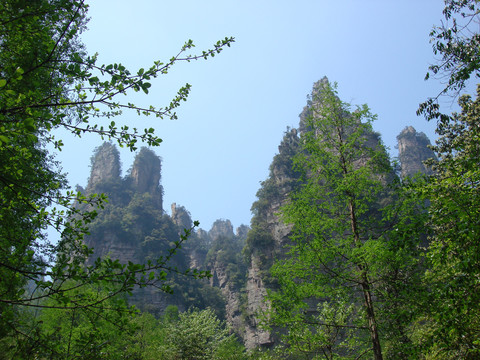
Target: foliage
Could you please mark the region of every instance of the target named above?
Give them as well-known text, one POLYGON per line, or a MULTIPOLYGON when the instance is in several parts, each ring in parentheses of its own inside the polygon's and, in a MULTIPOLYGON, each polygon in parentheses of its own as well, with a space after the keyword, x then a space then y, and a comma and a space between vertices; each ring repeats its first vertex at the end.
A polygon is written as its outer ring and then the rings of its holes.
MULTIPOLYGON (((243 250, 244 255, 248 263, 251 259, 251 254, 255 251, 262 254, 263 250, 273 247, 274 241, 273 236, 269 230, 269 226, 265 219, 259 217, 257 218, 253 217, 251 225, 252 227, 248 234, 245 248, 243 250)), ((266 266, 268 264, 261 263, 266 266)))
POLYGON ((427 325, 418 339, 430 353, 439 354, 437 358, 453 358, 474 359, 480 356, 479 330, 480 304, 479 280, 480 272, 480 250, 478 240, 480 233, 480 214, 478 205, 480 201, 480 173, 478 163, 480 151, 480 86, 475 100, 466 95, 460 97, 461 113, 452 114, 451 121, 437 130, 440 136, 434 148, 439 160, 432 163, 437 173, 426 186, 417 189, 431 200, 430 218, 433 233, 427 255, 429 269, 424 278, 430 290, 425 299, 425 315, 422 319, 427 325), (424 331, 428 326, 429 332, 424 331))
POLYGON ((231 238, 223 236, 218 236, 212 243, 206 257, 206 262, 208 269, 215 265, 219 265, 225 267, 226 274, 228 278, 228 282, 236 289, 240 289, 245 285, 246 281, 247 266, 241 253, 244 246, 244 242, 236 238, 231 238))
POLYGON ((111 289, 104 289, 93 286, 83 286, 71 291, 70 303, 61 303, 52 298, 37 303, 38 308, 21 308, 24 312, 13 336, 0 339, 0 346, 2 350, 2 358, 9 359, 24 359, 28 358, 51 359, 79 358, 86 359, 118 359, 119 348, 125 347, 128 337, 133 335, 134 329, 131 324, 136 311, 127 305, 125 298, 117 296, 112 296, 111 289), (65 307, 69 309, 59 311, 65 307))
POLYGON ((425 250, 428 245, 428 237, 431 233, 428 224, 428 209, 429 203, 424 196, 418 193, 417 189, 425 184, 425 177, 419 174, 412 179, 402 179, 401 183, 396 181, 389 185, 392 189, 391 202, 382 210, 386 241, 382 252, 372 253, 371 261, 377 266, 380 275, 376 290, 379 320, 379 326, 382 332, 382 351, 387 359, 415 359, 420 357, 421 350, 413 340, 412 325, 422 311, 419 306, 422 295, 428 292, 428 284, 423 283, 423 275, 426 269, 424 258, 425 250))
MULTIPOLYGON (((107 300, 108 307, 73 307, 69 310, 59 312, 52 301, 48 300, 35 321, 36 340, 28 342, 18 334, 19 340, 10 347, 3 346, 7 351, 2 355, 10 359, 38 358, 43 359, 203 359, 231 359, 239 360, 248 358, 244 348, 223 322, 219 320, 212 309, 198 310, 190 310, 181 314, 176 306, 168 306, 165 310, 164 315, 157 319, 149 313, 139 313, 126 305, 125 299, 113 297, 107 300)), ((89 289, 83 288, 77 294, 75 301, 101 299, 103 290, 93 287, 89 289)))
MULTIPOLYGON (((177 63, 210 57, 220 52, 233 42, 233 38, 227 38, 215 44, 213 48, 194 56, 186 53, 195 46, 191 40, 187 41, 177 54, 165 62, 156 61, 148 68, 132 72, 119 63, 104 65, 97 65, 97 56, 87 56, 78 36, 85 28, 87 7, 83 0, 41 0, 29 1, 8 0, 0 2, 0 245, 0 313, 0 336, 13 338, 21 331, 27 343, 32 333, 23 331, 25 308, 43 307, 47 298, 56 303, 57 308, 72 311, 100 304, 114 295, 131 291, 136 284, 147 285, 152 282, 163 282, 167 271, 172 270, 167 264, 190 233, 189 228, 165 254, 143 264, 123 264, 107 258, 84 267, 85 259, 93 252, 82 243, 88 226, 97 213, 96 208, 104 204, 107 197, 93 193, 88 196, 72 191, 63 191, 67 186, 65 179, 46 149, 50 147, 60 151, 64 143, 52 133, 58 129, 64 129, 79 137, 88 132, 117 141, 119 145, 135 150, 139 140, 156 147, 161 141, 152 128, 143 131, 124 125, 118 125, 112 120, 102 123, 102 119, 118 116, 124 110, 131 110, 139 114, 176 119, 175 109, 187 98, 191 86, 187 84, 179 90, 176 97, 165 107, 141 107, 120 101, 119 96, 141 91, 147 94, 153 79, 165 74, 177 63), (93 303, 81 304, 75 301, 76 292, 83 287, 97 286, 110 289, 111 284, 116 284, 109 294, 93 303), (62 234, 62 240, 57 245, 48 241, 45 230, 50 226, 62 234), (80 211, 77 204, 86 204, 85 211, 80 211)), ((185 270, 189 275, 203 275, 185 270)))
POLYGON ((437 101, 440 95, 451 94, 457 96, 467 88, 467 81, 473 77, 478 79, 480 75, 479 36, 478 29, 480 8, 477 0, 446 0, 444 9, 445 23, 431 31, 434 53, 441 56, 440 61, 429 68, 434 75, 441 75, 446 85, 439 95, 421 104, 417 112, 423 114, 428 120, 437 119, 437 133, 440 137, 433 148, 439 161, 430 161, 436 174, 416 189, 418 196, 425 196, 431 202, 429 224, 432 232, 426 258, 428 270, 423 279, 427 291, 422 293, 420 314, 412 326, 415 341, 427 359, 474 359, 479 357, 479 293, 478 289, 479 267, 478 247, 479 225, 478 221, 479 143, 478 123, 479 113, 479 93, 477 87, 477 98, 473 100, 469 95, 459 96, 460 113, 443 114, 437 101))
POLYGON ((125 298, 119 297, 110 297, 106 291, 100 288, 90 287, 76 291, 72 299, 73 303, 67 311, 58 311, 57 306, 65 305, 48 300, 44 303, 44 307, 39 318, 42 335, 50 340, 40 342, 40 346, 47 343, 49 347, 41 348, 38 357, 55 358, 109 359, 118 359, 122 348, 126 346, 128 338, 134 334, 135 328, 130 325, 136 313, 134 308, 129 308, 125 298), (89 305, 103 300, 106 296, 108 299, 101 307, 89 305), (86 306, 77 306, 81 304, 86 306))
POLYGON ((224 323, 219 320, 211 309, 199 310, 191 310, 181 313, 174 307, 169 307, 163 317, 156 322, 150 314, 144 314, 139 319, 139 325, 132 347, 137 348, 142 355, 141 359, 213 359, 233 359, 237 360, 246 359, 246 355, 243 348, 238 342, 234 334, 230 334, 224 323))

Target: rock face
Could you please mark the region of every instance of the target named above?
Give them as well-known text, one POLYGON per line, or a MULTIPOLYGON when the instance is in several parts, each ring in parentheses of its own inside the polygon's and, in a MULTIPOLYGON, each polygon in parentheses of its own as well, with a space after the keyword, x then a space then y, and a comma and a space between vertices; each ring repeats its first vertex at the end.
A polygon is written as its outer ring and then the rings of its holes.
POLYGON ((436 159, 435 155, 433 151, 429 146, 431 145, 430 141, 423 132, 418 132, 411 126, 407 126, 397 137, 399 154, 399 158, 401 165, 401 175, 403 178, 407 177, 411 177, 419 173, 430 175, 433 173, 432 169, 426 166, 424 162, 429 159, 436 159))
POLYGON ((270 332, 260 329, 260 319, 258 315, 266 310, 268 306, 264 299, 269 288, 275 288, 275 283, 270 277, 268 272, 274 261, 284 255, 284 247, 289 241, 290 227, 286 225, 279 219, 277 214, 281 206, 287 198, 288 194, 294 187, 299 176, 293 169, 292 158, 299 148, 299 140, 296 129, 288 129, 279 147, 279 153, 275 156, 271 165, 269 178, 263 182, 261 187, 257 194, 258 199, 251 208, 254 213, 251 224, 251 230, 248 234, 246 246, 244 251, 248 258, 248 268, 246 288, 246 302, 245 306, 246 312, 244 340, 246 347, 250 349, 260 347, 268 348, 274 344, 275 339, 270 332))
POLYGON ((232 238, 234 237, 233 227, 229 219, 226 220, 220 219, 214 222, 211 229, 208 233, 209 237, 213 240, 214 240, 221 236, 232 238))
POLYGON ((161 170, 161 163, 160 158, 151 151, 146 148, 142 148, 135 158, 134 162, 131 169, 130 174, 131 181, 136 192, 141 193, 149 193, 155 200, 160 211, 162 211, 162 203, 163 189, 160 184, 161 170))
POLYGON ((236 235, 234 235, 233 228, 230 220, 216 220, 208 234, 209 250, 206 259, 206 265, 212 275, 209 284, 213 287, 219 288, 225 300, 225 316, 226 320, 232 327, 235 332, 242 338, 244 337, 244 318, 241 310, 242 300, 246 279, 246 275, 247 267, 242 254, 242 250, 245 244, 245 239, 248 228, 243 225, 236 230, 236 235))
MULTIPOLYGON (((164 214, 162 207, 162 188, 160 184, 161 172, 161 165, 160 160, 150 149, 142 148, 136 156, 133 166, 125 177, 121 177, 121 165, 118 151, 115 146, 109 143, 105 143, 96 149, 91 159, 91 173, 85 193, 104 193, 108 196, 109 202, 105 204, 104 209, 99 211, 99 215, 90 225, 90 235, 85 238, 86 244, 94 248, 94 253, 88 262, 93 263, 96 258, 108 256, 112 259, 117 259, 122 263, 134 262, 141 263, 150 258, 154 258, 164 255, 169 246, 169 241, 178 241, 178 230, 170 218, 164 214)), ((131 302, 137 305, 141 308, 148 309, 155 313, 160 313, 168 304, 183 305, 182 299, 177 297, 167 300, 165 294, 152 288, 134 290, 131 302)), ((178 258, 175 265, 183 266, 186 261, 182 258, 178 258)))
POLYGON ((189 229, 191 228, 193 224, 190 213, 183 206, 179 206, 175 203, 174 202, 171 206, 171 216, 172 220, 179 228, 184 229, 189 229))

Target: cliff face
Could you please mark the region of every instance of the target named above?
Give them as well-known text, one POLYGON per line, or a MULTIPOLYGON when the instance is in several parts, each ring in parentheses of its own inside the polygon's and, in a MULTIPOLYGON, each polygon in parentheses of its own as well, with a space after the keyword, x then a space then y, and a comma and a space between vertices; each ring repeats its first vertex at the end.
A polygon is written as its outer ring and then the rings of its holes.
MULTIPOLYGON (((115 146, 109 143, 105 143, 96 149, 91 159, 91 174, 85 192, 88 194, 101 192, 107 194, 109 202, 104 205, 104 209, 98 210, 98 217, 90 224, 90 235, 85 238, 86 245, 94 248, 94 255, 88 260, 91 264, 98 257, 109 257, 113 259, 117 259, 122 263, 134 262, 141 263, 148 259, 153 259, 165 254, 171 242, 179 240, 178 231, 172 220, 164 214, 162 207, 162 189, 160 185, 161 167, 160 159, 151 151, 146 148, 142 148, 137 155, 131 169, 125 177, 121 177, 121 167, 119 153, 115 146)), ((169 304, 175 304, 181 308, 185 307, 181 298, 177 296, 167 300, 165 294, 153 288, 135 289, 130 300, 141 308, 148 309, 155 313, 160 313, 169 304)), ((179 257, 174 260, 180 269, 185 267, 186 259, 179 257)))
POLYGON ((120 178, 121 170, 119 153, 115 146, 110 143, 105 143, 97 148, 95 153, 91 159, 91 173, 88 182, 87 189, 92 189, 96 184, 103 183, 110 180, 115 180, 120 178))
POLYGON ((209 250, 207 254, 205 263, 208 270, 211 272, 210 285, 220 290, 225 300, 225 317, 227 321, 232 327, 235 332, 242 338, 244 337, 244 320, 241 307, 242 303, 242 298, 245 291, 246 274, 247 268, 242 254, 242 250, 245 244, 245 239, 248 228, 243 225, 236 229, 236 234, 234 234, 232 223, 228 220, 216 220, 208 234, 209 250))
POLYGON ((216 221, 215 221, 212 227, 208 233, 208 235, 212 241, 217 239, 218 237, 222 236, 230 238, 234 238, 233 226, 230 221, 231 220, 224 220, 220 219, 216 221))
POLYGON ((146 148, 142 148, 135 158, 134 162, 131 169, 129 177, 131 180, 134 191, 141 194, 146 193, 150 194, 154 200, 159 210, 162 211, 163 206, 162 203, 163 189, 160 184, 161 170, 161 162, 159 157, 158 157, 151 151, 146 148))
POLYGON ((269 178, 263 182, 261 187, 257 194, 258 200, 253 204, 252 209, 254 216, 251 223, 251 230, 248 234, 246 246, 244 252, 248 260, 248 267, 246 287, 245 322, 245 330, 244 341, 247 348, 266 347, 272 346, 275 340, 270 332, 260 329, 260 321, 258 315, 266 310, 268 305, 264 300, 269 288, 275 288, 275 284, 269 276, 269 270, 275 259, 282 257, 284 253, 284 247, 289 241, 290 227, 278 218, 278 212, 297 182, 300 175, 293 170, 292 158, 299 148, 299 140, 296 129, 288 129, 279 147, 279 153, 275 156, 271 165, 269 178))
POLYGON ((171 204, 171 216, 172 220, 179 228, 184 229, 189 229, 192 227, 193 223, 190 213, 183 206, 179 206, 178 207, 176 203, 172 203, 174 204, 171 204))

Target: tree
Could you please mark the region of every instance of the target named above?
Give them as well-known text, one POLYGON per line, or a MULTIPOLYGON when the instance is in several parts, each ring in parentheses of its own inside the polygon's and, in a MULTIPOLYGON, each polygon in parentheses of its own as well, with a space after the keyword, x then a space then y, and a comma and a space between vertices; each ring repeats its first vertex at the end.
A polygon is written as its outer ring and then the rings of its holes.
POLYGON ((160 320, 155 320, 148 314, 144 314, 139 318, 140 326, 127 352, 139 346, 138 352, 142 354, 142 359, 209 359, 213 360, 228 359, 242 360, 247 358, 243 346, 238 342, 234 334, 230 334, 229 329, 215 315, 213 309, 197 310, 190 310, 186 312, 179 313, 175 306, 169 306, 160 320), (139 339, 141 343, 136 343, 139 339))
POLYGON ((179 319, 169 327, 167 344, 173 347, 173 351, 176 352, 176 357, 183 359, 241 359, 242 355, 242 349, 237 342, 235 335, 229 333, 229 331, 221 321, 216 318, 214 311, 210 309, 199 311, 189 311, 179 314, 179 319))
POLYGON ((416 190, 431 200, 430 213, 430 222, 433 232, 427 254, 428 268, 424 278, 429 290, 424 299, 424 313, 420 320, 425 325, 420 327, 418 342, 423 344, 425 352, 436 358, 455 359, 453 358, 472 359, 478 358, 480 351, 479 335, 480 301, 479 281, 480 271, 480 250, 478 240, 480 233, 480 214, 478 206, 480 199, 480 172, 479 167, 480 141, 480 86, 475 100, 466 94, 460 97, 461 112, 452 114, 450 121, 436 131, 441 135, 433 148, 438 156, 438 161, 431 162, 436 173, 431 177, 429 182, 416 190))
MULTIPOLYGON (((374 117, 366 106, 360 107, 351 113, 349 105, 340 101, 334 88, 326 80, 319 83, 314 91, 310 105, 310 115, 301 126, 303 130, 300 138, 301 150, 294 158, 295 169, 302 173, 301 182, 291 193, 290 199, 280 212, 283 220, 292 226, 291 244, 285 257, 276 261, 271 271, 278 281, 278 290, 270 292, 268 298, 272 310, 266 316, 271 325, 280 326, 280 333, 290 353, 322 356, 327 359, 353 356, 359 358, 372 350, 374 359, 384 358, 380 328, 384 327, 386 313, 398 312, 390 301, 394 299, 391 289, 397 289, 402 298, 409 280, 409 272, 416 267, 416 239, 411 232, 418 231, 417 222, 411 221, 417 208, 397 200, 395 187, 401 184, 396 180, 386 152, 370 125, 374 117), (402 221, 410 225, 397 228, 402 221), (409 231, 411 237, 408 242, 404 241, 409 231)), ((401 336, 390 332, 391 341, 398 343, 401 336)))
MULTIPOLYGON (((23 351, 23 356, 54 359, 68 359, 72 358, 91 359, 117 359, 124 358, 123 351, 131 340, 135 333, 134 318, 138 316, 134 308, 127 305, 126 296, 109 297, 104 288, 91 286, 81 288, 74 292, 73 299, 86 298, 93 302, 107 298, 99 308, 94 306, 88 307, 79 307, 72 303, 69 310, 59 311, 56 307, 43 309, 39 317, 40 321, 38 325, 41 336, 49 340, 38 341, 36 348, 31 348, 29 352, 23 351)), ((59 305, 54 301, 47 301, 45 305, 59 305)), ((21 354, 23 349, 19 349, 21 354)))
MULTIPOLYGON (((136 284, 144 286, 154 281, 163 282, 167 272, 176 270, 168 266, 169 260, 189 234, 189 228, 185 233, 164 256, 152 260, 145 264, 121 264, 113 259, 99 260, 88 266, 83 265, 92 251, 81 241, 88 232, 88 225, 96 215, 96 208, 104 203, 106 197, 98 193, 87 197, 80 193, 69 190, 65 179, 46 149, 61 150, 63 143, 51 132, 62 127, 79 137, 86 133, 94 133, 103 138, 115 139, 119 145, 135 151, 137 142, 141 141, 155 147, 162 142, 152 128, 142 131, 117 124, 110 119, 129 109, 140 114, 177 119, 175 109, 187 98, 191 86, 187 84, 179 90, 177 96, 165 107, 142 107, 120 101, 119 96, 141 91, 148 94, 152 79, 165 74, 178 62, 190 61, 214 56, 233 42, 233 38, 226 38, 197 56, 186 53, 195 46, 191 40, 187 41, 178 54, 165 62, 155 61, 150 68, 131 72, 121 64, 97 65, 97 55, 88 57, 78 37, 85 28, 88 5, 82 0, 7 0, 0 3, 0 261, 0 312, 0 336, 22 335, 27 342, 31 335, 18 327, 25 308, 48 307, 68 309, 93 307, 103 303, 101 298, 92 302, 72 298, 75 291, 87 284, 95 284, 107 289, 105 300, 117 294, 131 291, 136 284), (62 234, 62 240, 57 245, 48 241, 45 231, 50 225, 62 234), (88 204, 86 211, 80 211, 77 204, 88 204)), ((196 276, 206 274, 187 271, 186 273, 196 276)))
POLYGON ((478 0, 446 0, 444 9, 445 23, 438 27, 434 27, 431 33, 434 53, 441 56, 438 63, 431 66, 430 71, 435 75, 442 75, 446 85, 441 93, 420 105, 418 113, 424 114, 427 120, 436 119, 438 139, 433 149, 439 161, 429 161, 435 172, 426 183, 416 189, 417 194, 424 196, 431 201, 429 225, 432 231, 426 256, 428 269, 423 277, 427 291, 420 293, 419 299, 423 299, 423 305, 416 323, 415 341, 422 347, 422 351, 428 358, 449 359, 477 359, 480 353, 479 334, 479 298, 478 283, 480 265, 478 243, 479 232, 478 211, 479 192, 478 187, 480 177, 479 166, 479 93, 477 87, 477 98, 473 100, 471 96, 463 95, 459 97, 460 113, 446 114, 441 111, 437 100, 442 95, 458 95, 466 89, 467 81, 473 77, 478 79, 480 75, 480 38, 478 27, 480 10, 478 0))

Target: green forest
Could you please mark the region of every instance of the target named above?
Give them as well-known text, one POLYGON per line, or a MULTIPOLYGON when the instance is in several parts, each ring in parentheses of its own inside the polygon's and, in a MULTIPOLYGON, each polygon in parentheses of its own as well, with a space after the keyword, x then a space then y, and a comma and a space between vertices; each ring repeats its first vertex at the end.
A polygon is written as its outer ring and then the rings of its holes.
POLYGON ((169 216, 163 206, 162 161, 152 150, 163 142, 154 128, 122 124, 121 112, 177 120, 176 110, 188 97, 191 85, 185 84, 165 107, 137 105, 129 100, 135 92, 148 95, 154 79, 165 75, 180 64, 212 59, 232 45, 236 39, 228 37, 199 52, 189 39, 169 61, 152 61, 151 67, 131 70, 120 63, 100 64, 97 55, 89 56, 80 36, 88 24, 88 5, 82 0, 4 0, 0 4, 0 359, 425 359, 480 359, 480 88, 475 96, 467 94, 468 84, 480 76, 480 7, 477 0, 445 0, 443 21, 430 32, 431 43, 438 62, 426 69, 426 79, 442 76, 442 91, 421 102, 416 113, 436 125, 437 138, 433 146, 425 135, 408 126, 397 136, 399 156, 392 159, 374 127, 377 116, 365 105, 350 104, 340 99, 337 84, 325 77, 314 83, 297 127, 287 129, 253 203, 251 225, 234 228, 229 220, 218 219, 209 231, 202 230, 186 208, 173 204, 169 216), (72 189, 53 154, 65 147, 59 129, 79 138, 93 134, 103 143, 92 153, 89 183, 72 189), (126 174, 122 175, 119 147, 135 152, 135 160, 126 174), (458 104, 458 112, 444 112, 439 103, 443 96, 453 97, 458 104), (59 234, 59 242, 50 239, 51 230, 59 234))

